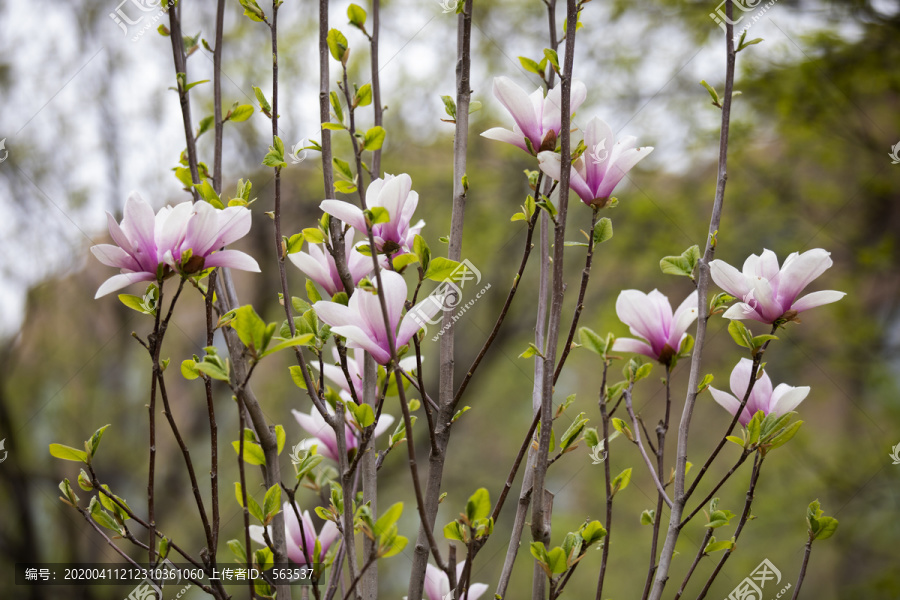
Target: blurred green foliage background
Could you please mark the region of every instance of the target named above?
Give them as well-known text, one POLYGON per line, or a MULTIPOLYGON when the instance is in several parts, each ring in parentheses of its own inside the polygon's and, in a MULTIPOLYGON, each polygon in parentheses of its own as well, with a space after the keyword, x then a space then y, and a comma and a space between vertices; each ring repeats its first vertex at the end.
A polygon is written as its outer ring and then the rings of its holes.
MULTIPOLYGON (((780 256, 820 246, 830 251, 835 264, 812 288, 847 291, 843 301, 812 311, 782 332, 765 357, 772 381, 813 387, 798 413, 806 423, 794 440, 767 459, 750 523, 710 597, 723 597, 765 557, 780 569, 783 584, 795 581, 806 537, 805 506, 815 498, 842 523, 833 539, 815 545, 802 598, 900 599, 897 550, 900 470, 887 455, 900 440, 900 301, 900 169, 887 155, 900 138, 900 6, 897 2, 781 0, 749 33, 766 41, 739 54, 725 209, 716 257, 739 266, 747 255, 769 247, 780 256)), ((145 510, 149 360, 129 333, 147 334, 153 323, 109 298, 93 301, 94 290, 112 272, 87 257, 87 246, 104 238, 102 209, 118 215, 131 185, 157 206, 187 199, 170 173, 182 148, 175 95, 165 91, 171 69, 168 42, 152 31, 136 43, 124 40, 108 17, 113 2, 84 1, 65 7, 0 5, 0 21, 9 34, 0 43, 0 96, 9 160, 0 166, 5 226, 0 263, 5 280, 0 295, 26 298, 21 319, 0 344, 0 433, 9 455, 0 466, 0 596, 12 598, 122 598, 128 591, 117 587, 41 588, 12 585, 15 561, 117 561, 113 553, 58 496, 58 481, 77 476, 77 466, 50 459, 47 444, 77 445, 99 426, 111 422, 95 464, 101 478, 140 513, 145 510), (25 119, 50 97, 33 125, 25 119), (50 98, 71 77, 60 100, 50 98)), ((613 310, 620 289, 661 290, 676 304, 692 290, 690 280, 660 274, 658 259, 704 242, 714 192, 719 113, 697 82, 702 77, 721 90, 725 68, 720 29, 709 20, 712 2, 587 3, 577 43, 576 75, 588 82, 589 98, 575 122, 597 115, 658 150, 617 189, 620 206, 610 211, 616 235, 597 250, 582 324, 602 333, 627 334, 613 310)), ((472 361, 503 303, 524 245, 524 224, 508 221, 528 192, 522 171, 536 166, 526 154, 477 135, 509 119, 489 93, 492 76, 513 75, 522 86, 535 86, 516 66, 518 54, 536 57, 547 44, 544 5, 536 0, 477 0, 473 89, 486 108, 474 114, 470 134, 469 193, 463 251, 492 286, 457 325, 457 382, 472 361)), ((454 22, 436 3, 387 1, 383 10, 385 55, 385 172, 411 174, 431 251, 440 255, 449 226, 452 180, 452 127, 444 123, 439 94, 453 94, 454 22)), ((496 498, 530 420, 532 361, 517 358, 533 337, 537 261, 533 257, 506 325, 463 402, 472 407, 454 428, 438 528, 456 516, 473 490, 485 485, 496 498)), ((260 260, 263 274, 236 274, 240 296, 269 320, 281 320, 271 235, 271 171, 258 166, 268 144, 265 118, 258 114, 226 137, 226 191, 242 176, 254 181, 254 229, 239 246, 260 260)), ((650 528, 639 524, 640 511, 655 507, 656 497, 637 450, 620 439, 612 444, 612 471, 635 467, 631 486, 616 497, 605 598, 638 598, 646 574, 650 528)), ((286 130, 316 131, 315 12, 311 1, 286 0, 280 40, 286 130)), ((592 464, 583 447, 552 466, 547 486, 556 493, 553 542, 587 518, 604 520, 602 468, 592 464)), ((179 452, 167 430, 159 438, 157 524, 190 550, 202 547, 202 533, 179 452)), ((270 86, 266 38, 235 3, 226 23, 226 103, 243 98, 252 85, 270 86)), ((289 447, 304 437, 289 409, 309 410, 308 401, 289 381, 287 356, 274 356, 259 367, 252 383, 271 421, 286 425, 289 447)), ((312 225, 323 193, 317 153, 285 171, 285 226, 292 232, 312 225)), ((182 380, 174 370, 169 377, 176 415, 201 475, 208 471, 208 434, 201 385, 182 380)), ((237 438, 237 416, 227 388, 217 386, 224 540, 240 536, 240 517, 230 486, 238 477, 229 441, 237 438)), ((596 426, 600 362, 585 350, 575 350, 557 388, 557 398, 578 394, 569 416, 584 410, 596 426)), ((186 295, 162 354, 177 363, 203 347, 200 297, 186 295)), ((385 462, 379 503, 407 502, 400 532, 415 539, 414 501, 402 448, 385 462)), ((724 430, 728 415, 704 393, 696 406, 688 460, 701 463, 724 430)), ((721 319, 713 319, 703 367, 722 388, 740 355, 721 319)), ((472 579, 496 586, 515 502, 511 497, 472 579)), ((352 74, 360 84, 368 81, 368 50, 345 23, 346 3, 334 2, 332 22, 350 37, 352 74)), ((673 595, 705 531, 695 521, 680 540, 666 597, 673 595)), ((649 426, 662 416, 661 368, 636 391, 636 407, 649 426)), ((383 599, 403 596, 411 548, 381 566, 383 599)), ((566 597, 593 598, 601 555, 591 551, 572 580, 566 597)), ((565 323, 570 319, 583 261, 582 248, 568 249, 565 323)), ((674 405, 668 452, 671 461, 687 376, 686 360, 673 375, 674 405)), ((748 463, 722 492, 721 506, 739 512, 749 476, 748 463)), ((524 544, 508 598, 529 597, 531 559, 524 544)), ((213 6, 186 4, 187 30, 211 31, 213 6)), ((568 239, 590 226, 590 210, 572 198, 568 239)), ((436 390, 438 347, 425 336, 425 382, 436 390)), ((195 121, 211 110, 211 90, 200 86, 192 94, 195 121)), ((700 493, 729 468, 738 450, 727 447, 700 493)), ((716 562, 703 560, 685 597, 697 592, 716 562)), ((190 62, 198 80, 210 63, 202 50, 190 62)), ((303 275, 291 267, 291 290, 302 296, 303 275)), ((422 418, 416 432, 422 458, 427 452, 422 418)), ((312 509, 317 498, 307 493, 300 507, 312 509)), ((210 138, 199 149, 211 161, 210 138)), ((349 156, 348 146, 337 143, 337 155, 349 156)), ((223 543, 219 560, 232 559, 223 543)))

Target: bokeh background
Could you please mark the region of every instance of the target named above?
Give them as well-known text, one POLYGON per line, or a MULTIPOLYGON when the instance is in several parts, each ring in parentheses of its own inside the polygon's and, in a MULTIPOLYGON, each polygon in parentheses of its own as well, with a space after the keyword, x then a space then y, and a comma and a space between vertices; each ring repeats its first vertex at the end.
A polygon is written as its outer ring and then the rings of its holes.
MULTIPOLYGON (((765 40, 739 54, 725 207, 717 256, 735 265, 766 247, 780 255, 822 246, 836 263, 811 288, 846 290, 843 301, 812 311, 783 331, 766 356, 773 381, 813 387, 799 411, 806 424, 792 442, 768 457, 750 524, 709 597, 724 597, 766 557, 782 572, 782 584, 795 581, 806 537, 805 506, 816 497, 841 523, 836 536, 815 546, 801 598, 899 599, 900 469, 888 456, 900 439, 900 301, 900 168, 888 155, 900 139, 900 2, 888 0, 779 0, 753 23, 748 36, 765 40)), ((0 245, 0 434, 8 454, 0 466, 0 597, 121 599, 130 590, 119 587, 41 588, 12 585, 15 561, 118 561, 76 513, 57 499, 60 479, 77 477, 77 466, 48 456, 51 441, 77 446, 102 424, 111 423, 95 465, 101 477, 139 512, 145 511, 149 361, 130 333, 148 333, 151 320, 93 292, 112 271, 92 259, 87 247, 107 240, 104 210, 119 217, 128 191, 137 190, 156 207, 188 199, 172 171, 184 146, 169 43, 147 18, 123 32, 110 17, 117 0, 2 2, 0 7, 0 245)), ((693 288, 689 280, 660 274, 658 260, 704 242, 714 191, 719 112, 698 81, 723 89, 724 36, 709 16, 716 0, 596 1, 586 4, 577 41, 575 71, 590 90, 575 124, 596 115, 655 150, 618 189, 614 238, 598 249, 581 324, 600 332, 627 333, 613 312, 616 295, 623 288, 660 289, 676 304, 693 288)), ((522 171, 535 165, 523 152, 479 137, 480 131, 509 121, 489 90, 493 76, 505 75, 531 90, 540 82, 520 68, 517 56, 537 58, 548 44, 545 6, 536 0, 476 0, 472 89, 484 108, 472 115, 464 254, 492 287, 457 325, 457 381, 469 365, 502 305, 524 245, 524 225, 509 220, 527 193, 522 171)), ((417 213, 429 223, 423 233, 436 254, 449 230, 452 178, 452 126, 443 122, 442 94, 454 95, 455 21, 435 0, 386 0, 382 12, 382 78, 387 136, 383 168, 388 173, 409 172, 421 199, 417 213)), ((485 485, 496 498, 530 418, 532 361, 517 358, 533 335, 537 262, 533 258, 504 329, 463 401, 472 408, 454 428, 439 524, 452 520, 475 489, 485 485)), ((269 142, 269 121, 258 112, 247 123, 225 124, 225 190, 244 177, 254 181, 254 229, 238 246, 260 259, 264 273, 237 277, 241 298, 270 320, 281 320, 270 228, 272 173, 259 165, 269 142)), ((317 136, 316 2, 287 0, 280 10, 281 136, 288 145, 317 136)), ((613 445, 613 472, 634 466, 633 483, 617 497, 605 598, 639 598, 647 568, 650 528, 639 524, 640 511, 656 506, 655 494, 636 449, 619 440, 613 445)), ((251 85, 271 89, 269 34, 230 0, 225 26, 223 103, 254 103, 251 85)), ((604 520, 602 472, 583 447, 552 466, 547 485, 555 492, 554 543, 588 517, 604 520)), ((158 524, 187 548, 200 549, 203 538, 179 453, 167 429, 159 436, 158 524)), ((289 446, 304 438, 289 409, 309 410, 307 398, 290 383, 287 355, 266 359, 252 382, 270 420, 286 425, 289 446)), ((305 161, 284 170, 285 227, 292 232, 311 225, 323 195, 318 155, 310 151, 305 161)), ((222 466, 223 541, 240 535, 240 517, 230 486, 239 476, 229 445, 237 436, 236 412, 227 388, 216 387, 222 466)), ((208 470, 208 435, 202 390, 173 373, 169 378, 177 416, 201 475, 208 470)), ((578 394, 570 416, 584 410, 596 426, 600 368, 595 355, 576 349, 557 388, 558 398, 578 394)), ((194 293, 183 300, 163 354, 177 364, 203 347, 200 298, 194 293)), ((414 501, 402 451, 385 462, 380 503, 407 502, 401 532, 415 539, 414 501)), ((701 463, 726 425, 728 415, 704 393, 695 411, 689 460, 701 463)), ((722 388, 740 355, 720 319, 714 319, 704 365, 722 388)), ((496 586, 514 507, 509 501, 472 579, 496 586)), ((330 21, 349 37, 353 80, 368 82, 368 52, 363 36, 346 24, 347 1, 334 1, 330 21)), ((403 597, 412 548, 381 565, 383 598, 403 597)), ((673 595, 705 531, 694 522, 680 539, 667 596, 673 595)), ((184 33, 212 39, 214 2, 185 2, 184 33)), ((657 422, 663 405, 658 369, 637 391, 636 406, 648 424, 657 422)), ((592 550, 579 568, 565 596, 593 599, 600 554, 592 550)), ((738 513, 750 473, 747 463, 721 494, 721 505, 738 513)), ((531 559, 524 544, 508 598, 529 598, 531 559)), ((584 252, 571 247, 565 266, 571 277, 564 320, 570 317, 584 252)), ((670 458, 686 382, 686 361, 672 376, 675 402, 670 458)), ((208 79, 212 56, 202 48, 189 59, 190 81, 208 79)), ((192 90, 194 121, 212 112, 211 84, 192 90)), ((438 348, 428 337, 424 345, 426 383, 436 389, 438 348)), ((589 227, 589 209, 572 201, 568 239, 589 227)), ((716 562, 704 558, 685 597, 696 594, 716 562)), ((729 467, 738 450, 727 448, 701 491, 729 467)), ((211 162, 212 133, 200 142, 201 158, 211 162)), ((289 284, 300 295, 304 277, 292 268, 289 284)), ((314 507, 312 494, 300 496, 303 509, 314 507)), ((370 124, 370 107, 357 117, 370 124)), ((221 561, 232 559, 223 543, 221 561)))

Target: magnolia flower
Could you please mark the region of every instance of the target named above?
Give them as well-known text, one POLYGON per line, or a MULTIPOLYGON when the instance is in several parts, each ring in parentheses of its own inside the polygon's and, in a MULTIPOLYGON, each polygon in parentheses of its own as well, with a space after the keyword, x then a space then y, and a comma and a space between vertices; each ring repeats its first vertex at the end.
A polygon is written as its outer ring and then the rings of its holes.
POLYGON ((623 290, 617 298, 616 311, 620 320, 629 326, 631 333, 644 339, 619 338, 614 341, 613 351, 639 353, 655 359, 664 364, 669 364, 672 358, 679 350, 686 335, 686 330, 697 317, 697 291, 692 292, 679 306, 673 314, 668 298, 655 289, 648 294, 636 290, 623 290))
MULTIPOLYGON (((756 412, 761 410, 765 415, 774 414, 779 416, 792 411, 806 398, 810 391, 810 387, 806 386, 794 387, 781 383, 773 390, 772 383, 765 370, 761 377, 755 382, 748 401, 739 418, 740 425, 746 426, 756 412)), ((737 412, 751 380, 753 360, 742 358, 732 371, 730 381, 730 387, 733 395, 710 386, 710 391, 716 401, 733 415, 737 412)))
MULTIPOLYGON (((348 382, 343 370, 340 365, 340 356, 336 348, 332 348, 332 355, 336 364, 322 364, 324 377, 329 380, 340 388, 340 396, 345 399, 352 399, 348 382)), ((362 398, 363 390, 363 377, 362 370, 364 351, 355 347, 352 358, 349 351, 346 360, 348 373, 358 399, 362 398)), ((400 360, 400 367, 408 373, 415 371, 418 362, 416 356, 409 356, 400 360)), ((319 369, 318 363, 312 362, 313 368, 319 369)))
MULTIPOLYGON (((296 252, 287 256, 291 261, 312 280, 324 288, 330 297, 344 290, 334 258, 328 251, 324 244, 309 244, 307 252, 296 252)), ((352 235, 348 234, 345 238, 345 254, 347 261, 349 273, 354 284, 358 282, 373 269, 371 258, 360 253, 354 247, 352 235)))
MULTIPOLYGON (((425 224, 421 219, 415 226, 410 226, 413 215, 418 203, 418 193, 411 190, 411 178, 407 173, 393 176, 386 173, 384 179, 377 179, 371 182, 366 191, 365 201, 367 209, 382 207, 388 211, 389 221, 372 225, 372 231, 377 251, 391 256, 408 253, 413 244, 414 238, 425 224)), ((366 219, 362 210, 350 203, 331 199, 321 201, 320 207, 323 211, 343 221, 367 237, 366 219)))
MULTIPOLYGON (((390 362, 392 353, 378 295, 359 288, 350 299, 348 305, 325 301, 316 302, 313 307, 321 320, 332 326, 332 332, 347 338, 347 346, 355 348, 360 348, 370 353, 378 364, 386 365, 390 362)), ((402 319, 400 315, 407 297, 407 284, 401 275, 392 271, 381 271, 383 291, 392 335, 396 350, 407 344, 410 339, 421 327, 422 318, 432 318, 440 308, 438 304, 427 298, 411 309, 402 319)))
POLYGON ((730 319, 751 319, 764 323, 771 324, 782 319, 793 320, 800 313, 811 308, 838 301, 844 296, 844 292, 829 290, 814 292, 797 299, 803 289, 832 265, 829 252, 816 248, 800 254, 795 252, 789 255, 780 270, 776 253, 765 249, 761 256, 752 255, 745 260, 742 273, 722 260, 715 260, 710 263, 711 277, 717 285, 730 294, 742 300, 729 308, 723 316, 730 319))
MULTIPOLYGON (((293 415, 301 427, 314 437, 301 442, 303 450, 309 449, 312 445, 318 445, 318 453, 337 462, 339 457, 337 439, 333 428, 329 425, 314 406, 309 414, 304 413, 297 410, 292 410, 293 415)), ((348 452, 359 448, 359 442, 356 430, 345 422, 345 439, 348 452)), ((374 435, 376 437, 385 432, 394 422, 394 418, 387 414, 382 414, 375 426, 374 435)), ((344 414, 349 418, 349 413, 344 414)))
MULTIPOLYGON (((331 546, 340 539, 340 533, 335 523, 330 521, 325 522, 321 531, 317 534, 308 510, 302 513, 303 528, 301 533, 301 527, 293 508, 288 501, 283 504, 288 558, 296 564, 313 564, 315 543, 317 539, 321 546, 321 559, 331 546)), ((250 525, 250 536, 253 541, 265 545, 265 540, 262 526, 250 525)), ((271 540, 271 525, 267 529, 271 540)))
MULTIPOLYGON (((570 186, 587 205, 602 207, 606 206, 614 189, 627 173, 641 160, 652 152, 653 147, 634 148, 636 137, 627 136, 616 141, 613 132, 605 122, 596 117, 590 120, 584 131, 584 142, 588 152, 587 156, 582 155, 572 163, 570 178, 570 186)), ((547 175, 556 180, 560 180, 561 166, 561 156, 555 152, 543 151, 538 154, 540 168, 547 175)))
POLYGON ((108 212, 109 233, 116 244, 100 244, 92 247, 91 251, 103 264, 119 268, 121 273, 110 278, 98 289, 95 299, 135 282, 159 280, 161 266, 188 274, 212 267, 227 267, 256 272, 260 270, 256 261, 245 253, 233 250, 219 250, 222 246, 232 243, 248 233, 251 223, 250 211, 244 207, 230 207, 219 211, 206 202, 184 202, 173 207, 165 206, 154 216, 152 209, 137 193, 132 193, 126 201, 123 220, 120 225, 108 212), (190 259, 182 263, 182 254, 191 250, 190 259))
MULTIPOLYGON (((449 583, 446 573, 431 564, 427 564, 424 585, 424 591, 426 596, 426 600, 449 600, 451 591, 449 583)), ((468 594, 460 597, 466 597, 470 600, 477 600, 487 591, 488 587, 486 584, 477 583, 469 585, 468 594)), ((466 562, 464 561, 457 564, 457 581, 461 577, 466 562)))
MULTIPOLYGON (((534 155, 541 150, 554 150, 561 126, 561 84, 552 89, 545 98, 541 87, 529 95, 507 77, 496 77, 493 84, 493 93, 511 115, 515 123, 512 131, 502 128, 493 128, 480 134, 484 137, 510 143, 534 155)), ((573 80, 570 99, 570 115, 585 101, 587 92, 583 81, 573 80)))

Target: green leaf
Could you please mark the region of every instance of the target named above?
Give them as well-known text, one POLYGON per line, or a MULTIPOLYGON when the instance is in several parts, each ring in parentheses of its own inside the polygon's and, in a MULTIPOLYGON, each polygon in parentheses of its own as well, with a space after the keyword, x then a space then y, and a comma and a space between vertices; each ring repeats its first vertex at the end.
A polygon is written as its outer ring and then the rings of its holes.
POLYGON ((459 275, 458 269, 461 263, 449 259, 444 257, 436 257, 430 260, 428 267, 425 273, 425 278, 430 280, 439 282, 449 278, 454 274, 459 275))
POLYGON ((303 334, 287 339, 276 337, 272 338, 274 345, 269 346, 264 353, 260 354, 260 358, 267 356, 284 349, 296 346, 306 346, 314 340, 315 336, 312 334, 303 334))
POLYGON ((817 519, 818 528, 814 533, 814 539, 819 540, 826 539, 832 536, 836 531, 839 525, 838 520, 832 517, 824 516, 817 519))
POLYGON ((608 349, 607 339, 605 340, 592 330, 586 327, 581 327, 579 330, 579 341, 581 345, 592 352, 601 356, 605 355, 608 349))
POLYGON ((556 51, 552 49, 544 49, 543 52, 545 56, 558 74, 560 68, 558 59, 558 55, 556 51))
POLYGON ((420 235, 416 234, 414 239, 413 250, 418 259, 422 269, 427 272, 430 264, 431 254, 430 249, 424 239, 420 235))
POLYGON ((49 445, 49 452, 54 457, 64 460, 89 463, 88 456, 86 452, 75 448, 56 443, 54 443, 49 445))
POLYGON ((355 97, 355 102, 358 107, 362 107, 367 106, 372 103, 373 99, 371 84, 367 83, 357 90, 355 97))
POLYGON ((464 531, 462 525, 457 521, 452 521, 443 528, 444 537, 450 540, 459 541, 465 543, 464 531))
POLYGON ((292 380, 297 387, 305 390, 307 389, 303 375, 302 367, 298 366, 290 366, 289 369, 291 376, 292 380))
POLYGON ((740 320, 730 320, 728 327, 728 331, 735 343, 742 347, 749 348, 753 348, 753 337, 745 325, 740 320))
POLYGON ((589 546, 600 541, 607 535, 607 531, 600 522, 595 520, 588 523, 581 528, 580 533, 584 541, 586 546, 589 546))
POLYGON ((729 550, 734 547, 734 543, 733 539, 728 540, 716 541, 715 537, 711 537, 709 542, 705 548, 703 553, 707 554, 728 549, 729 550))
POLYGON ((556 547, 548 552, 548 567, 553 574, 559 574, 564 573, 567 569, 567 556, 562 547, 556 547))
POLYGON ((471 523, 479 519, 485 519, 491 514, 491 505, 489 491, 485 488, 478 488, 468 500, 466 506, 466 515, 471 523))
POLYGON ((229 548, 235 556, 237 562, 241 564, 246 564, 247 560, 246 551, 240 541, 236 539, 228 540, 227 544, 229 548))
POLYGON ((335 115, 338 121, 342 123, 344 122, 343 110, 340 99, 336 91, 331 91, 329 95, 329 100, 335 115))
POLYGON ((530 342, 526 350, 521 353, 517 358, 530 358, 533 356, 541 356, 543 359, 543 355, 540 350, 535 344, 530 342))
POLYGON ((705 80, 701 80, 700 83, 708 92, 712 100, 712 104, 716 106, 721 108, 721 104, 720 99, 715 89, 709 84, 705 80))
POLYGON ((202 183, 193 185, 197 190, 201 198, 216 208, 223 209, 224 205, 219 196, 208 181, 204 180, 202 183))
POLYGON ((367 151, 373 151, 381 149, 385 138, 386 133, 383 127, 379 126, 375 126, 367 130, 363 144, 363 149, 367 151))
POLYGON ((693 272, 700 258, 700 253, 699 246, 695 245, 687 249, 679 256, 667 256, 660 260, 660 268, 663 273, 680 276, 686 276, 694 279, 693 272))
POLYGON ((345 54, 348 48, 348 43, 346 38, 338 29, 330 29, 326 39, 329 50, 333 58, 339 62, 343 62, 345 54))
POLYGON ((608 240, 613 237, 613 228, 611 219, 607 217, 603 217, 596 224, 593 231, 593 238, 594 244, 599 244, 608 240))
POLYGON ((612 482, 612 493, 614 496, 617 492, 626 489, 630 483, 632 472, 632 468, 627 468, 614 478, 612 482))
POLYGON ((403 270, 403 269, 411 264, 418 262, 418 257, 414 254, 406 253, 408 254, 396 255, 392 258, 393 269, 398 272, 403 270))
POLYGON ((188 91, 192 88, 198 85, 209 82, 211 80, 201 80, 192 83, 186 84, 184 88, 184 92, 188 91))
POLYGON ((280 456, 284 448, 286 439, 286 435, 285 430, 283 426, 279 424, 274 427, 276 437, 277 447, 277 452, 280 456))
POLYGON ((275 168, 281 168, 286 166, 286 163, 284 159, 284 144, 278 136, 274 136, 274 145, 269 147, 268 151, 263 160, 262 165, 275 168))
POLYGON ((189 380, 193 380, 199 377, 200 372, 197 368, 197 363, 191 359, 186 359, 181 364, 181 372, 185 379, 189 380))
POLYGON ((265 348, 268 342, 267 335, 267 325, 256 312, 251 305, 245 305, 234 310, 234 317, 229 324, 235 330, 243 344, 254 352, 262 352, 265 348))
POLYGON ((529 58, 520 56, 518 58, 523 68, 527 71, 534 73, 543 78, 545 75, 543 70, 542 70, 537 62, 529 58))
POLYGON ((375 423, 375 415, 371 405, 363 404, 354 409, 354 415, 358 424, 363 428, 371 426, 375 423))
POLYGON ((231 111, 231 116, 227 119, 233 122, 242 122, 249 119, 255 111, 254 106, 247 104, 243 105, 240 105, 231 111))
POLYGON ((644 510, 641 515, 640 520, 641 525, 652 525, 655 521, 655 510, 644 510))
POLYGON ((109 423, 95 431, 90 440, 88 441, 87 448, 91 457, 95 455, 98 448, 103 435, 110 426, 109 423))
POLYGON ((326 122, 321 125, 322 129, 331 130, 343 130, 348 129, 344 125, 340 123, 336 123, 326 122))
POLYGON ((124 533, 121 527, 110 514, 105 511, 94 496, 91 500, 89 507, 89 511, 93 520, 103 527, 116 532, 120 535, 124 533))
POLYGON ((350 23, 359 28, 364 30, 364 25, 367 17, 367 13, 363 8, 356 4, 350 4, 347 13, 350 23))
POLYGON ((265 517, 265 522, 268 523, 277 513, 281 511, 281 489, 280 485, 276 483, 267 490, 264 498, 263 509, 265 517))
POLYGON ((441 98, 444 104, 445 111, 454 121, 456 118, 456 105, 454 99, 450 96, 444 94, 441 98))
POLYGON ((392 527, 396 524, 402 514, 403 506, 403 502, 398 502, 394 504, 377 519, 373 532, 376 537, 380 537, 392 527))
POLYGON ((745 447, 745 441, 741 438, 740 438, 736 436, 730 435, 725 438, 729 441, 736 444, 741 447, 745 447))
POLYGON ((767 450, 775 449, 783 445, 792 439, 804 422, 802 421, 798 421, 793 423, 782 432, 774 437, 766 443, 767 450))
POLYGON ((336 174, 341 177, 351 182, 355 181, 355 178, 347 162, 335 157, 332 161, 336 174))
POLYGON ((629 427, 625 423, 622 419, 618 418, 612 418, 611 421, 616 431, 625 436, 630 441, 634 442, 634 436, 629 427))
MULTIPOLYGON (((249 464, 254 465, 265 465, 265 455, 260 445, 252 442, 244 441, 244 461, 249 464)), ((236 454, 240 454, 240 441, 235 441, 231 443, 235 450, 236 454)))
POLYGON ((589 419, 584 418, 584 412, 581 412, 575 419, 559 440, 559 445, 560 451, 564 451, 568 449, 576 439, 580 435, 589 419))
POLYGON ((155 316, 155 309, 151 311, 146 310, 148 309, 145 298, 141 296, 126 294, 119 294, 118 298, 122 304, 131 309, 144 314, 155 316))
POLYGON ((244 14, 246 16, 253 21, 258 22, 263 22, 266 16, 255 0, 239 0, 241 6, 245 9, 244 14))
POLYGON ((706 374, 698 385, 697 389, 697 393, 700 393, 706 390, 714 380, 714 376, 711 374, 706 374))

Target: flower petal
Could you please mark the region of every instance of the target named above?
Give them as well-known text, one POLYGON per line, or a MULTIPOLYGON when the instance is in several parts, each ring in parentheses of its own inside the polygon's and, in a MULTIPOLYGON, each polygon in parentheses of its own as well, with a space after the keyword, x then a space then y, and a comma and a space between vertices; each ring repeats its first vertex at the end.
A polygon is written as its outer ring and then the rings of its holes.
POLYGON ((252 272, 260 272, 259 266, 255 259, 243 252, 235 250, 222 250, 209 255, 204 262, 204 268, 219 267, 227 267, 252 272))
POLYGON ((608 168, 603 178, 602 183, 595 192, 597 198, 605 198, 610 196, 618 184, 633 167, 653 151, 653 147, 646 146, 641 148, 625 150, 608 168))
POLYGON ((810 250, 798 255, 791 255, 786 260, 780 272, 778 291, 779 298, 784 306, 790 306, 805 287, 812 281, 818 277, 833 264, 830 253, 820 248, 810 250))
MULTIPOLYGON (((641 337, 648 341, 652 348, 661 350, 667 341, 658 304, 658 299, 651 295, 645 294, 637 290, 622 290, 619 295, 616 302, 616 312, 620 320, 628 326, 633 334, 641 337)), ((654 290, 657 294, 661 296, 658 291, 654 290)))
MULTIPOLYGON (((709 389, 715 401, 728 411, 730 414, 734 415, 740 407, 740 401, 729 393, 722 391, 710 386, 709 389)), ((749 421, 751 417, 745 408, 739 420, 742 425, 746 425, 749 421)))
POLYGON ((95 295, 95 299, 99 298, 119 289, 123 288, 133 283, 144 281, 152 281, 156 279, 156 273, 140 272, 134 273, 126 273, 115 275, 104 282, 100 287, 95 295))
POLYGON ((674 313, 668 339, 668 343, 672 348, 677 350, 680 344, 681 340, 687 329, 694 321, 697 317, 698 311, 698 292, 695 290, 681 303, 674 313))
MULTIPOLYGON (((326 213, 343 221, 361 233, 366 234, 367 230, 364 216, 361 210, 357 207, 347 202, 336 200, 325 199, 320 204, 320 209, 326 213)), ((368 187, 370 188, 376 183, 374 182, 368 187)), ((367 189, 367 200, 369 197, 369 193, 367 189)))
POLYGON ((594 116, 588 123, 584 130, 584 142, 586 146, 585 156, 587 183, 595 190, 599 188, 610 160, 614 143, 614 134, 606 122, 594 116))
POLYGON ((527 152, 528 150, 527 146, 524 141, 524 137, 521 133, 517 133, 500 127, 494 127, 482 133, 481 136, 487 138, 511 144, 527 152))
POLYGON ((141 267, 131 255, 119 246, 108 244, 98 244, 90 248, 91 251, 98 260, 105 265, 122 269, 126 269, 132 271, 140 271, 141 267))
POLYGON ((362 348, 371 354, 375 361, 382 365, 386 365, 391 360, 391 354, 387 349, 382 347, 366 333, 361 328, 351 325, 332 327, 332 332, 347 338, 349 346, 353 347, 362 348))
POLYGON ((243 237, 250 231, 252 220, 252 216, 250 210, 242 206, 233 206, 217 212, 218 218, 218 224, 217 243, 214 247, 226 246, 243 237))
POLYGON ((397 331, 396 342, 398 348, 408 343, 411 337, 420 329, 433 319, 434 316, 439 312, 443 305, 435 301, 431 297, 427 297, 410 309, 404 316, 397 331))
POLYGON ((780 416, 794 410, 808 395, 811 388, 808 386, 801 386, 795 387, 782 383, 777 386, 773 392, 770 408, 772 412, 780 416))
POLYGON ((293 264, 311 279, 324 288, 330 297, 337 293, 338 289, 335 286, 327 267, 319 262, 308 253, 302 251, 287 255, 293 264))
POLYGON ((744 275, 734 267, 721 260, 717 259, 710 262, 710 273, 713 280, 720 288, 742 301, 749 294, 750 288, 744 275))
POLYGON ((639 353, 654 359, 658 360, 659 356, 655 353, 649 345, 642 341, 630 338, 617 338, 614 343, 612 351, 618 352, 639 353))
POLYGON ((816 307, 838 301, 844 297, 847 293, 831 290, 824 290, 808 294, 797 300, 792 304, 791 309, 801 312, 816 307))
POLYGON ((503 105, 511 115, 525 137, 529 137, 536 150, 541 144, 541 126, 535 113, 533 103, 527 94, 507 77, 503 76, 494 79, 493 88, 494 95, 503 105))

